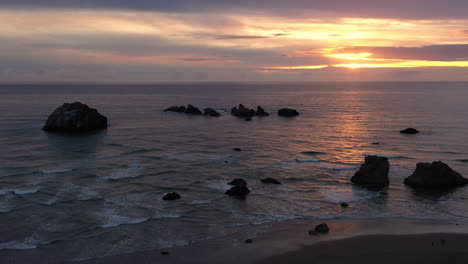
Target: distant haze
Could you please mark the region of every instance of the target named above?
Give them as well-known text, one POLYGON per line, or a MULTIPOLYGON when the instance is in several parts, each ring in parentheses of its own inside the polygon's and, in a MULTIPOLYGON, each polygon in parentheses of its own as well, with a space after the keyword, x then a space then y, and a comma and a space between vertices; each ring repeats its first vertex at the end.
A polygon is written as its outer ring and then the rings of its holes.
POLYGON ((192 1, 188 0, 159 1, 141 0, 61 0, 1 0, 0 8, 0 82, 237 82, 377 81, 468 81, 468 2, 456 0, 439 1, 433 0, 356 1, 342 0, 315 1, 297 0, 284 1, 274 0, 247 1, 209 0, 192 1))

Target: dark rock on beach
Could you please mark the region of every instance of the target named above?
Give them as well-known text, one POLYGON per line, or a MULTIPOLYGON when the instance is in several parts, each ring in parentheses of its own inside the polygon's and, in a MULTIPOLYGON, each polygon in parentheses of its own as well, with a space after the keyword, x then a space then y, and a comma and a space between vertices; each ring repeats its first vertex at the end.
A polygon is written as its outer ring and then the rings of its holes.
POLYGON ((279 181, 273 178, 265 178, 267 179, 262 179, 261 182, 267 184, 282 184, 279 181))
POLYGON ((322 224, 317 225, 314 229, 309 231, 309 234, 315 235, 320 234, 324 234, 328 233, 330 229, 326 223, 322 223, 322 224))
POLYGON ((233 185, 237 186, 242 185, 247 185, 247 184, 245 180, 241 178, 237 178, 228 183, 229 185, 233 185))
POLYGON ((185 106, 172 106, 164 110, 164 112, 178 112, 182 113, 185 112, 186 108, 185 106))
POLYGON ((388 176, 390 165, 386 157, 372 156, 366 156, 364 164, 362 164, 360 168, 354 175, 351 179, 352 183, 358 184, 378 187, 389 186, 389 180, 388 176))
POLYGON ((164 196, 163 199, 164 200, 173 200, 180 199, 181 197, 178 193, 172 192, 174 193, 169 193, 164 196))
POLYGON ((287 108, 283 108, 283 109, 278 110, 278 115, 284 117, 294 117, 299 115, 299 113, 294 109, 287 108))
POLYGON ((420 133, 417 129, 411 128, 406 128, 408 129, 401 130, 400 133, 405 134, 416 134, 420 133))
POLYGON ((468 184, 468 179, 464 178, 461 174, 457 172, 452 169, 446 164, 440 161, 435 161, 432 163, 418 163, 415 170, 413 174, 406 178, 404 182, 407 185, 414 187, 425 187, 437 189, 445 189, 453 187, 462 186, 468 184))
POLYGON ((245 196, 249 193, 250 193, 250 190, 245 186, 247 185, 237 185, 226 191, 225 194, 229 195, 230 196, 244 197, 245 196))
POLYGON ((91 108, 86 105, 79 102, 73 103, 66 103, 59 107, 49 116, 43 129, 43 130, 51 132, 86 132, 98 130, 107 128, 107 118, 99 113, 96 109, 91 108))
POLYGON ((268 114, 261 106, 257 106, 257 110, 255 115, 258 116, 269 116, 269 112, 268 114))
POLYGON ((207 108, 205 109, 204 110, 204 115, 207 116, 218 117, 222 115, 215 110, 211 108, 207 108))
POLYGON ((195 115, 202 115, 202 113, 199 109, 199 108, 192 106, 194 105, 188 104, 187 109, 186 107, 185 113, 195 115))

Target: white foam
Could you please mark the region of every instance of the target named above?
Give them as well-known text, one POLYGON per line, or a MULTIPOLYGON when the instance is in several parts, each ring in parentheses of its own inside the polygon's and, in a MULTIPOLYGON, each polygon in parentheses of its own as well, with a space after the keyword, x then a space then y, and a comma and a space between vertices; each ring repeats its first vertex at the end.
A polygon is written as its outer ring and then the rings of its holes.
POLYGON ((195 200, 188 203, 189 204, 193 205, 200 204, 208 204, 212 202, 209 200, 195 200))
POLYGON ((100 225, 100 227, 105 228, 114 227, 122 225, 137 224, 147 221, 150 218, 146 217, 143 217, 139 218, 126 216, 118 215, 112 215, 108 214, 107 216, 106 214, 106 220, 104 224, 100 225))
POLYGON ((318 159, 302 159, 296 158, 296 162, 311 162, 315 163, 316 162, 320 162, 320 160, 318 159))
POLYGON ((41 189, 39 188, 27 189, 23 189, 17 188, 19 189, 12 188, 9 188, 5 189, 0 189, 0 195, 5 195, 9 193, 13 193, 17 195, 23 195, 36 193, 41 189))
POLYGON ((363 190, 349 189, 327 188, 322 188, 318 191, 325 201, 331 202, 331 203, 352 202, 369 199, 379 196, 378 192, 371 191, 362 189, 363 190))
POLYGON ((20 250, 24 250, 37 248, 37 245, 30 244, 22 242, 11 241, 11 242, 0 243, 0 250, 7 249, 20 250))
POLYGON ((131 165, 127 167, 127 168, 119 170, 107 176, 103 177, 103 179, 113 180, 117 180, 127 178, 134 178, 140 176, 141 171, 145 168, 144 167, 140 165, 131 165))

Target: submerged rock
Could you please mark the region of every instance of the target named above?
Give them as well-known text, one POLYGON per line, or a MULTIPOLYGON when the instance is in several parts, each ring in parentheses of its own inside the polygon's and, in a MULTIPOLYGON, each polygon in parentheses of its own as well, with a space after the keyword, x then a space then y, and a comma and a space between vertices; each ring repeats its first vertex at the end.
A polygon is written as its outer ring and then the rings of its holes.
POLYGON ((468 184, 468 179, 464 178, 461 174, 457 172, 452 169, 446 164, 440 161, 435 161, 431 163, 418 163, 415 170, 412 175, 411 175, 404 180, 405 184, 410 186, 417 187, 440 188, 449 188, 458 186, 462 186, 468 184))
POLYGON ((164 110, 164 112, 178 112, 182 113, 185 112, 186 108, 185 106, 172 106, 164 110))
POLYGON ((233 185, 237 186, 242 185, 247 185, 247 184, 245 180, 241 178, 237 178, 228 183, 229 185, 233 185))
POLYGON ((390 165, 386 157, 372 156, 366 156, 364 164, 362 164, 360 168, 354 175, 351 179, 353 183, 357 184, 380 187, 389 185, 389 180, 388 176, 390 165))
POLYGON ((297 116, 300 114, 294 109, 288 108, 285 108, 278 110, 278 114, 279 116, 288 117, 292 117, 297 116))
POLYGON ((411 128, 407 128, 405 129, 400 131, 400 133, 405 134, 416 134, 420 133, 417 129, 411 128))
POLYGON ((267 179, 262 179, 261 182, 267 184, 282 184, 279 181, 273 178, 265 178, 267 179))
POLYGON ((202 115, 202 113, 199 109, 199 108, 192 106, 194 105, 188 104, 187 108, 185 109, 185 113, 195 115, 202 115))
POLYGON ((204 115, 207 116, 217 117, 221 116, 221 114, 217 112, 217 111, 212 108, 208 108, 204 109, 204 115))
POLYGON ((174 193, 169 193, 164 196, 163 199, 164 200, 173 200, 180 199, 181 197, 178 193, 172 192, 174 193))
POLYGON ((325 223, 323 223, 318 225, 313 229, 315 230, 311 230, 310 229, 309 234, 317 235, 318 234, 324 234, 328 233, 330 229, 329 228, 327 224, 325 223))
POLYGON ((99 113, 96 109, 91 108, 86 105, 79 102, 75 102, 73 103, 66 103, 54 110, 54 112, 49 116, 43 129, 43 130, 51 132, 86 132, 98 130, 107 128, 107 118, 99 113))
POLYGON ((237 185, 226 191, 225 194, 229 195, 230 196, 234 196, 243 197, 247 195, 251 191, 245 186, 247 185, 237 185))
POLYGON ((265 112, 265 111, 261 106, 257 106, 257 110, 255 115, 258 116, 269 116, 269 113, 265 112))

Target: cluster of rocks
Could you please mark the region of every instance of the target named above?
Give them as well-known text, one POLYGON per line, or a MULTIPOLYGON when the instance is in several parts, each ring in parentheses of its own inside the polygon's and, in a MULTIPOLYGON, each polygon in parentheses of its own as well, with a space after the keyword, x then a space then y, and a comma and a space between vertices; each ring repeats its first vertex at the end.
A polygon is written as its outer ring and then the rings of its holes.
MULTIPOLYGON (((440 161, 435 161, 431 163, 418 163, 413 173, 403 181, 406 185, 419 188, 444 189, 460 186, 468 184, 468 179, 464 178, 461 174, 452 169, 446 164, 440 161)), ((389 179, 388 177, 390 165, 388 160, 386 157, 372 156, 366 156, 364 162, 356 173, 352 176, 351 181, 356 184, 374 187, 384 187, 389 185, 389 179)))
POLYGON ((268 114, 261 106, 257 106, 257 110, 247 108, 241 104, 240 103, 238 107, 233 107, 231 110, 231 114, 234 116, 241 118, 249 119, 255 116, 269 116, 269 112, 268 114))
POLYGON ((194 106, 188 103, 187 107, 183 106, 172 106, 164 110, 164 112, 173 112, 184 113, 194 115, 201 115, 217 117, 221 116, 222 115, 212 108, 207 108, 202 112, 199 108, 194 106))

